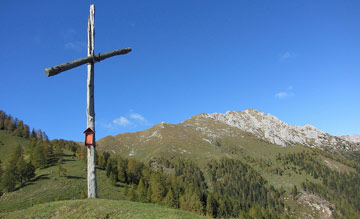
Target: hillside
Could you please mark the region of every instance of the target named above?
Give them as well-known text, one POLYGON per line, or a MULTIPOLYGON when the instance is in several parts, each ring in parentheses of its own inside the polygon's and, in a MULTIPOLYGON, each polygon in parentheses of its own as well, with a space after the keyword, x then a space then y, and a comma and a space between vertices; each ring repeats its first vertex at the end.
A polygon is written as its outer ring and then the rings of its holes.
POLYGON ((180 218, 206 218, 189 212, 169 208, 159 205, 126 201, 118 201, 102 199, 91 199, 89 200, 81 200, 59 201, 36 205, 36 206, 22 210, 6 213, 0 213, 0 218, 130 218, 128 219, 137 218, 169 218, 173 219, 180 218))
MULTIPOLYGON (((109 136, 98 141, 97 175, 98 179, 98 194, 100 199, 125 200, 159 204, 188 211, 202 215, 211 215, 217 217, 265 217, 278 218, 288 216, 292 218, 357 218, 360 214, 360 163, 347 159, 345 155, 350 152, 356 154, 356 144, 350 143, 352 151, 344 147, 326 151, 326 147, 315 147, 298 144, 282 146, 274 144, 258 135, 204 114, 199 114, 177 125, 161 123, 141 132, 120 134, 116 136, 109 136)), ((72 141, 58 140, 47 141, 42 132, 30 137, 17 136, 7 130, 0 130, 0 152, 4 161, 2 166, 5 170, 20 144, 26 162, 30 162, 37 166, 34 177, 22 184, 17 183, 13 190, 5 191, 0 197, 0 211, 9 218, 12 214, 4 214, 8 211, 14 211, 15 216, 21 208, 31 216, 31 211, 45 202, 49 206, 58 205, 54 201, 86 198, 86 148, 72 141), (41 149, 46 162, 39 162, 36 157, 37 149, 41 149)))
MULTIPOLYGON (((195 161, 204 173, 206 183, 211 187, 212 183, 208 172, 209 164, 213 159, 218 161, 224 158, 232 160, 241 160, 256 170, 272 186, 279 190, 283 189, 290 195, 296 186, 300 195, 295 198, 285 195, 285 203, 290 209, 289 215, 312 215, 318 217, 326 211, 328 217, 334 214, 334 206, 340 208, 337 196, 345 192, 329 185, 328 180, 338 186, 347 184, 346 180, 352 181, 353 192, 347 191, 346 193, 355 195, 353 200, 348 202, 358 201, 355 194, 359 194, 359 187, 355 183, 358 179, 359 163, 348 160, 349 157, 355 160, 359 159, 359 144, 335 136, 331 136, 309 125, 302 127, 289 125, 270 115, 252 109, 241 112, 228 112, 224 114, 199 114, 179 124, 160 123, 147 130, 134 133, 126 133, 114 136, 109 136, 99 140, 97 144, 100 151, 107 151, 112 154, 153 163, 153 158, 160 157, 171 161, 180 158, 195 161), (331 193, 331 197, 321 193, 324 189, 331 193), (305 213, 310 206, 312 212, 305 213)), ((360 206, 354 205, 354 209, 360 210, 360 206)), ((352 212, 347 215, 358 214, 352 212)), ((338 215, 346 214, 337 212, 338 215)), ((343 199, 348 199, 344 195, 343 199)))
POLYGON ((230 111, 225 114, 216 113, 210 114, 205 113, 197 115, 181 123, 177 124, 160 123, 147 130, 134 133, 127 133, 114 136, 108 136, 98 140, 98 147, 108 150, 119 153, 125 156, 132 156, 142 160, 146 160, 156 155, 177 156, 187 157, 197 159, 205 159, 218 158, 223 156, 232 157, 238 157, 234 153, 245 148, 250 150, 254 147, 258 146, 265 147, 271 147, 270 145, 290 146, 299 145, 323 149, 330 152, 348 156, 352 156, 359 153, 360 145, 357 141, 351 141, 352 138, 342 138, 330 135, 321 131, 310 125, 302 127, 287 124, 281 121, 272 115, 251 109, 243 111, 230 111))

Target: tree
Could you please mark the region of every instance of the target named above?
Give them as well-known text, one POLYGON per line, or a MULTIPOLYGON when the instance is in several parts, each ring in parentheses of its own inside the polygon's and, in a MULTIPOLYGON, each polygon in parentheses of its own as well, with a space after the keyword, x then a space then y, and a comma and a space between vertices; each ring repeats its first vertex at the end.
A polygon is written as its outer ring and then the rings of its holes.
POLYGON ((139 180, 141 176, 141 170, 143 166, 143 164, 138 161, 134 159, 129 159, 127 163, 127 167, 126 171, 129 184, 130 183, 138 184, 139 180))
POLYGON ((46 166, 46 161, 44 157, 44 149, 41 143, 37 143, 33 151, 32 156, 32 164, 37 168, 42 168, 46 166))
POLYGON ((42 141, 43 139, 43 133, 41 129, 38 129, 36 135, 37 138, 42 141))
POLYGON ((118 176, 119 181, 123 183, 127 183, 129 181, 127 181, 126 164, 124 160, 120 159, 117 164, 118 176))
POLYGON ((45 141, 41 143, 43 147, 43 155, 46 165, 52 164, 54 159, 54 150, 52 146, 49 142, 47 142, 45 141))
POLYGON ((128 200, 132 201, 136 201, 136 189, 134 184, 131 184, 130 189, 128 191, 128 195, 127 193, 128 199, 128 200))
POLYGON ((27 163, 26 164, 26 168, 25 175, 23 177, 24 180, 27 181, 31 180, 34 176, 35 178, 35 167, 31 164, 33 163, 29 162, 27 163))
POLYGON ((24 125, 22 120, 18 120, 17 122, 16 129, 15 128, 14 133, 16 136, 23 137, 24 131, 24 125))
POLYGON ((35 139, 37 138, 36 133, 34 129, 32 129, 30 136, 30 138, 35 139))
POLYGON ((28 125, 24 125, 23 133, 23 137, 28 138, 30 137, 30 130, 29 132, 30 129, 28 125))
POLYGON ((116 185, 117 179, 116 174, 115 173, 111 171, 110 174, 110 178, 109 176, 110 180, 110 181, 112 185, 116 185))
POLYGON ((195 193, 191 195, 190 193, 186 193, 185 195, 181 196, 179 201, 179 205, 182 210, 190 211, 199 214, 203 214, 203 207, 202 203, 200 199, 195 193))
POLYGON ((19 157, 17 162, 16 169, 16 174, 18 179, 17 182, 18 180, 21 186, 22 186, 25 180, 25 176, 27 175, 27 164, 24 159, 22 155, 21 157, 19 157))
POLYGON ((292 194, 294 198, 297 196, 298 192, 296 185, 294 185, 294 187, 292 189, 292 194))
POLYGON ((173 191, 171 187, 170 187, 167 193, 167 194, 164 199, 164 204, 168 206, 173 208, 177 208, 178 207, 178 203, 176 199, 173 191))
POLYGON ((213 196, 212 194, 208 194, 206 202, 206 215, 210 217, 216 217, 217 215, 217 205, 216 201, 213 196))
POLYGON ((5 128, 5 127, 4 123, 7 116, 6 116, 5 112, 4 112, 0 110, 0 130, 6 129, 5 128))
POLYGON ((67 174, 66 176, 67 169, 62 166, 62 159, 59 159, 57 164, 58 168, 58 175, 59 177, 61 176, 65 176, 66 178, 67 174))
POLYGON ((7 166, 7 168, 5 169, 3 177, 1 183, 1 187, 3 191, 8 192, 14 191, 17 183, 16 168, 16 166, 7 166))
POLYGON ((165 181, 163 177, 160 173, 159 173, 156 172, 151 175, 150 182, 151 191, 152 195, 151 196, 151 200, 153 203, 157 203, 161 202, 165 195, 166 190, 165 189, 164 183, 165 181))
POLYGON ((142 178, 141 178, 137 187, 136 196, 137 194, 138 200, 138 201, 142 202, 146 202, 148 201, 147 198, 147 189, 142 178))

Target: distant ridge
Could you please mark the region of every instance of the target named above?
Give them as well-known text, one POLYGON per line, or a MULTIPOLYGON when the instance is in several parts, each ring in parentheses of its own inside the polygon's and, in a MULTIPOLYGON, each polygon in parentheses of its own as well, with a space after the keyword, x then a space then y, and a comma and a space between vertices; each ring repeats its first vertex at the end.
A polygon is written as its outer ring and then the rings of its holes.
POLYGON ((322 131, 311 125, 300 126, 290 125, 280 120, 276 117, 270 114, 266 114, 260 111, 252 109, 248 109, 243 111, 229 111, 224 114, 218 113, 206 114, 208 113, 200 114, 199 116, 215 120, 251 133, 262 139, 267 140, 272 143, 283 146, 298 144, 304 145, 316 148, 324 148, 324 147, 341 150, 350 151, 359 150, 360 136, 346 136, 344 137, 332 136, 322 131))

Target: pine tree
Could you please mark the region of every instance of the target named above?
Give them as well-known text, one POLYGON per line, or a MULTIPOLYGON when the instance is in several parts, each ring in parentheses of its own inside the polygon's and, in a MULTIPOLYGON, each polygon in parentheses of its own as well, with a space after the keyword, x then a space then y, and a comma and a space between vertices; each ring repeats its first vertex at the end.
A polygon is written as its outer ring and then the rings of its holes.
POLYGON ((136 196, 137 194, 138 200, 138 201, 143 202, 148 202, 147 197, 147 189, 142 178, 141 178, 137 187, 136 196))
POLYGON ((136 201, 136 189, 134 184, 131 184, 129 191, 128 189, 128 193, 127 197, 128 195, 128 200, 132 201, 136 201))
POLYGON ((24 181, 26 180, 25 177, 27 173, 27 167, 26 163, 27 164, 24 159, 22 155, 21 157, 19 157, 17 162, 16 169, 17 170, 16 173, 18 180, 16 181, 19 181, 21 187, 22 186, 23 186, 24 181))
POLYGON ((28 138, 30 137, 30 130, 29 132, 30 129, 28 125, 24 125, 23 133, 23 137, 28 138))
POLYGON ((217 215, 217 205, 216 201, 213 196, 212 194, 208 194, 206 204, 206 215, 210 217, 216 217, 217 215))
POLYGON ((160 203, 164 197, 166 192, 164 184, 164 180, 161 174, 156 172, 155 173, 151 175, 150 183, 152 192, 151 199, 152 202, 155 203, 160 203))
POLYGON ((171 187, 170 187, 167 193, 167 194, 164 199, 164 204, 168 206, 169 207, 176 208, 178 207, 178 203, 174 195, 174 193, 171 187))
POLYGON ((14 135, 21 137, 23 137, 24 131, 24 125, 22 120, 18 120, 17 122, 16 129, 14 131, 14 135))
POLYGON ((14 191, 17 183, 16 169, 16 165, 15 167, 11 166, 7 166, 7 167, 4 172, 1 183, 1 187, 3 191, 8 192, 14 191))
POLYGON ((4 124, 6 117, 6 116, 5 112, 4 112, 0 110, 0 130, 1 130, 5 129, 5 125, 4 124))
POLYGON ((32 154, 32 164, 37 168, 42 168, 46 166, 46 161, 44 155, 44 149, 41 143, 37 143, 35 147, 32 154))
POLYGON ((38 129, 36 135, 37 139, 40 139, 38 140, 43 141, 43 133, 41 129, 38 129))
POLYGON ((4 123, 4 128, 5 130, 9 130, 10 127, 12 122, 12 118, 11 115, 9 115, 5 118, 4 123))
POLYGON ((46 165, 48 165, 52 164, 52 163, 54 159, 54 150, 52 146, 49 142, 44 142, 46 141, 42 142, 43 150, 43 155, 46 165))
POLYGON ((62 176, 66 177, 67 175, 66 176, 67 169, 62 166, 62 159, 59 159, 57 164, 58 168, 58 175, 59 177, 62 176))
POLYGON ((26 171, 24 177, 23 175, 23 179, 26 181, 30 181, 34 176, 35 178, 35 167, 31 164, 33 163, 29 162, 27 163, 26 164, 26 171))
POLYGON ((117 181, 116 174, 114 174, 111 170, 110 174, 110 178, 109 176, 111 184, 115 186, 117 181))
POLYGON ((35 139, 37 138, 36 133, 34 129, 32 129, 30 136, 30 138, 35 139))

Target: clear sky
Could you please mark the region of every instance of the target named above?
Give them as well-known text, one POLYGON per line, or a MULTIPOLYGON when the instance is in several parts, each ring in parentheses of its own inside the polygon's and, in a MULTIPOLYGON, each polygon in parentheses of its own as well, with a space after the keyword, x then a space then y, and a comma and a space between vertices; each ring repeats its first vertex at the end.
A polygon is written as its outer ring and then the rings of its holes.
POLYGON ((107 1, 27 1, 10 1, 0 0, 0 109, 22 120, 33 128, 45 130, 50 139, 59 138, 83 141, 83 132, 86 128, 86 65, 49 78, 44 73, 45 68, 87 56, 87 22, 90 4, 95 3, 95 53, 102 53, 131 46, 134 51, 127 55, 114 57, 95 64, 95 105, 97 138, 125 132, 132 132, 148 128, 160 122, 178 123, 200 113, 224 112, 231 110, 242 110, 253 108, 275 116, 287 123, 295 125, 311 124, 331 135, 360 134, 360 2, 342 0, 308 1, 304 0, 282 1, 253 0, 245 1, 225 1, 193 0, 184 1, 166 0, 161 1, 137 0, 107 1))

